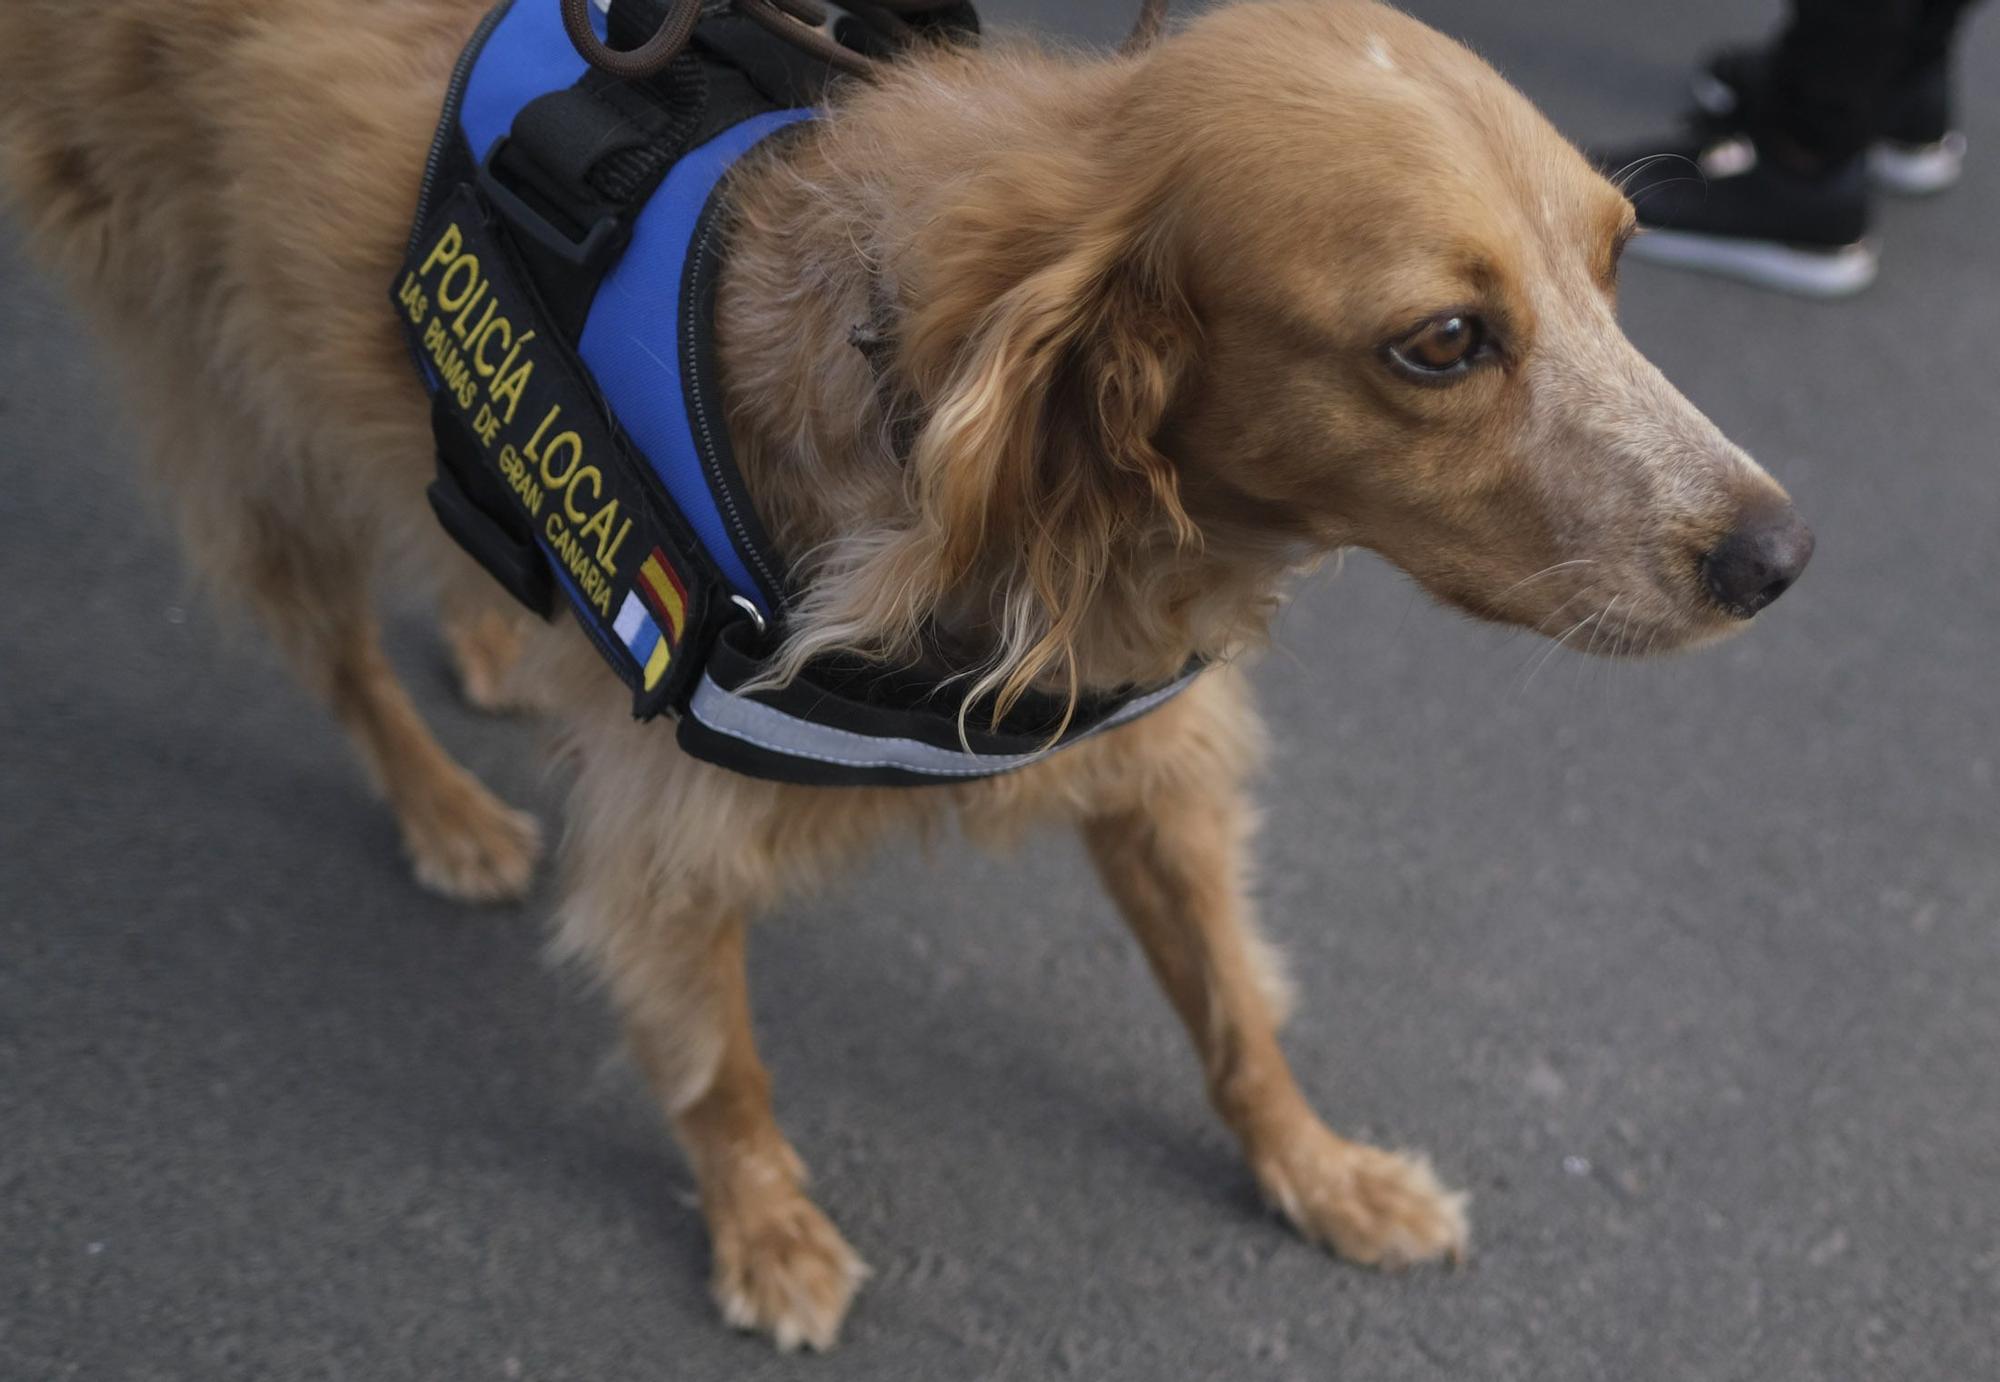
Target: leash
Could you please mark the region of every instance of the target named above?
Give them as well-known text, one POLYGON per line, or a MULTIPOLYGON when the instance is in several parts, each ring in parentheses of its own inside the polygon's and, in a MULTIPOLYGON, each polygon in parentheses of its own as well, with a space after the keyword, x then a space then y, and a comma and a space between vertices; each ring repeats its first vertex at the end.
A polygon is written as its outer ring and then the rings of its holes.
MULTIPOLYGON (((861 49, 904 49, 933 23, 952 24, 948 12, 965 10, 961 0, 855 0, 840 7, 861 26, 859 34, 849 29, 862 46, 851 45, 831 22, 830 11, 817 0, 734 0, 733 8, 778 37, 844 73, 871 80, 881 72, 884 60, 861 49)), ((728 5, 706 5, 703 0, 672 0, 656 31, 636 48, 617 50, 596 35, 589 17, 590 0, 560 0, 564 30, 579 54, 596 69, 622 80, 645 80, 663 71, 686 47, 704 14, 728 5)), ((1156 42, 1164 30, 1169 0, 1141 0, 1140 14, 1119 51, 1133 54, 1156 42)))

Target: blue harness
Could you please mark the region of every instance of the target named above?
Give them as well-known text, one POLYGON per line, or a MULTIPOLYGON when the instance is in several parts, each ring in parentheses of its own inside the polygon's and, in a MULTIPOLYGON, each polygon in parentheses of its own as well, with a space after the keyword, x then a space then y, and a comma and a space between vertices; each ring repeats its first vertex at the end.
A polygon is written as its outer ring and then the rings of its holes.
MULTIPOLYGON (((933 679, 844 658, 818 662, 782 690, 747 692, 780 632, 791 591, 786 567, 764 533, 731 454, 714 349, 714 299, 729 226, 718 186, 741 157, 809 121, 830 71, 736 15, 708 12, 689 47, 655 78, 624 82, 590 68, 565 36, 555 0, 502 0, 475 31, 454 72, 425 173, 406 264, 391 294, 431 400, 439 466, 429 497, 443 527, 525 606, 547 617, 565 603, 633 694, 636 717, 675 716, 679 745, 694 756, 752 776, 816 785, 908 785, 970 780, 1010 770, 1150 710, 1185 685, 1086 700, 1052 744, 1066 706, 1031 694, 990 732, 933 679)), ((593 20, 612 46, 632 47, 658 0, 619 0, 593 20)))

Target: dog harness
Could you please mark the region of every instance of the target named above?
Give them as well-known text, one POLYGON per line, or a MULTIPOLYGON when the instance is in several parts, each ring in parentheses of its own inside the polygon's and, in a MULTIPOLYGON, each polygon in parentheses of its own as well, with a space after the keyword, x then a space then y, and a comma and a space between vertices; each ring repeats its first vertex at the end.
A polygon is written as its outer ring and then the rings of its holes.
MULTIPOLYGON (((715 292, 728 229, 717 186, 751 149, 799 135, 833 72, 721 4, 705 6, 691 43, 655 78, 622 81, 588 65, 566 36, 555 0, 502 0, 477 28, 454 70, 422 183, 407 259, 391 295, 431 401, 438 467, 428 497, 443 528, 524 606, 546 618, 565 604, 631 693, 636 718, 676 717, 678 745, 694 757, 756 777, 812 785, 911 785, 971 780, 1009 771, 1151 710, 1189 683, 1086 698, 1067 718, 1063 699, 1032 691, 995 726, 940 678, 848 658, 821 658, 780 689, 749 690, 781 636, 792 590, 787 567, 764 533, 733 459, 721 401, 714 335, 715 292)), ((629 49, 657 28, 664 0, 614 0, 590 19, 610 47, 629 49)))

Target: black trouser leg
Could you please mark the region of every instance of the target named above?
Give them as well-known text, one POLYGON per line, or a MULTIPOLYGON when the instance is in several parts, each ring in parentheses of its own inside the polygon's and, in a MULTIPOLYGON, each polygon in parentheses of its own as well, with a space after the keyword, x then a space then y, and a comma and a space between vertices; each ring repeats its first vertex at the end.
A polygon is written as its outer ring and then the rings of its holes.
POLYGON ((1904 70, 1914 72, 1948 62, 1964 15, 1978 0, 1925 0, 1911 42, 1904 70))
POLYGON ((1923 10, 1922 0, 1794 0, 1791 19, 1772 53, 1768 112, 1775 133, 1813 161, 1840 162, 1857 154, 1872 140, 1887 87, 1902 72, 1923 10))
POLYGON ((1811 161, 1840 162, 1859 153, 1880 131, 1885 98, 1898 78, 1947 58, 1963 14, 1975 0, 1793 0, 1791 19, 1772 52, 1768 112, 1773 133, 1811 161))

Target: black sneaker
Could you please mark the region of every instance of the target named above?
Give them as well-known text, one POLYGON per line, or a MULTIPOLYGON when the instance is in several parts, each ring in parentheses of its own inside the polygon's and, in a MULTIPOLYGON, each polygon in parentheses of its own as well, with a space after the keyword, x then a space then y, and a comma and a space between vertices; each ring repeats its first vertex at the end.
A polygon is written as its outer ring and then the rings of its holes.
POLYGON ((1596 156, 1601 167, 1631 198, 1644 232, 1632 241, 1628 254, 1655 262, 1707 271, 1808 297, 1839 297, 1858 292, 1874 280, 1878 266, 1877 251, 1868 240, 1869 192, 1863 157, 1819 172, 1801 171, 1772 155, 1748 134, 1697 130, 1683 138, 1596 156))
MULTIPOLYGON (((1870 178, 1885 191, 1906 196, 1931 195, 1956 185, 1962 174, 1966 145, 1965 135, 1954 128, 1949 75, 1946 64, 1941 61, 1912 70, 1892 89, 1884 115, 1884 132, 1868 149, 1867 166, 1870 178)), ((1742 48, 1720 51, 1698 68, 1690 84, 1696 108, 1711 119, 1740 126, 1754 120, 1754 108, 1765 85, 1768 60, 1764 49, 1742 48)))

